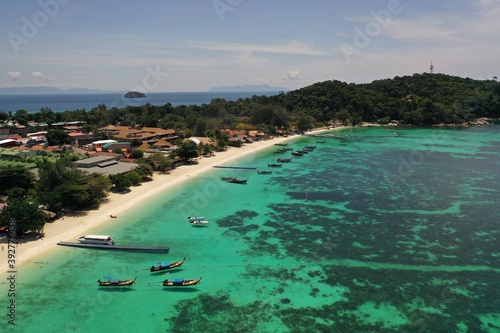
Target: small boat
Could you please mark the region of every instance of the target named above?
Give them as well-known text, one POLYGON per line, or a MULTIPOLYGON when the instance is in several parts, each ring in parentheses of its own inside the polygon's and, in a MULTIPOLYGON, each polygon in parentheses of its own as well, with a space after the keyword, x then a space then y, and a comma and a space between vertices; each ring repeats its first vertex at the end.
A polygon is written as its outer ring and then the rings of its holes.
POLYGON ((188 219, 189 220, 191 221, 204 220, 205 217, 203 216, 189 216, 188 219))
POLYGON ((262 170, 257 172, 260 174, 270 174, 274 171, 270 170, 262 170))
POLYGON ((314 150, 316 147, 316 145, 306 145, 305 148, 309 150, 314 150))
POLYGON ((115 215, 110 215, 110 218, 117 218, 117 216, 115 215))
POLYGON ((286 149, 279 149, 277 150, 276 150, 272 153, 277 154, 283 154, 288 150, 286 149))
POLYGON ((200 277, 200 279, 187 280, 180 278, 176 278, 172 280, 164 280, 163 282, 163 286, 168 287, 184 287, 197 285, 201 281, 202 277, 200 277))
POLYGON ((89 235, 85 236, 82 236, 76 239, 81 243, 84 244, 88 244, 109 245, 114 245, 114 241, 110 236, 106 235, 89 235))
POLYGON ((278 157, 277 162, 287 163, 292 161, 292 158, 279 158, 278 157))
POLYGON ((301 151, 293 151, 291 154, 294 156, 302 156, 305 154, 301 151))
POLYGON ((207 220, 196 220, 189 222, 192 224, 190 225, 197 226, 205 226, 209 223, 208 222, 207 220))
POLYGON ((235 178, 227 181, 230 183, 243 184, 247 183, 248 179, 249 178, 245 179, 237 179, 235 178))
POLYGON ((269 163, 268 166, 271 167, 281 167, 282 165, 283 164, 273 163, 269 163))
POLYGON ((323 141, 316 141, 316 143, 326 143, 326 140, 321 140, 323 141))
POLYGON ((285 143, 276 143, 273 145, 278 146, 286 146, 289 144, 285 143))
POLYGON ((101 281, 100 279, 97 281, 101 287, 113 287, 130 286, 134 284, 136 279, 136 278, 133 280, 125 280, 113 279, 109 278, 107 281, 101 281))
POLYGON ((186 258, 185 258, 181 261, 179 261, 171 263, 158 263, 158 265, 157 266, 153 266, 150 268, 150 272, 155 272, 160 271, 167 270, 180 267, 184 262, 186 258))
POLYGON ((221 178, 220 176, 221 180, 228 181, 236 179, 237 178, 231 177, 221 176, 221 178))

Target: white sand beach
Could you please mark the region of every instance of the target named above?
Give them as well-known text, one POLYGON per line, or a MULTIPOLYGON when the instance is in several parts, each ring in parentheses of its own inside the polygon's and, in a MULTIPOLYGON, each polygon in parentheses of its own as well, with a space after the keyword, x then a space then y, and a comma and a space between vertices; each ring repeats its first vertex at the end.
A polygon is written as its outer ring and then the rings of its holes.
MULTIPOLYGON (((197 165, 182 166, 174 170, 169 174, 154 174, 153 180, 131 188, 131 191, 125 194, 110 193, 105 203, 101 204, 98 209, 89 211, 85 214, 80 216, 65 216, 45 225, 43 238, 25 240, 16 246, 15 252, 16 270, 25 263, 34 262, 45 253, 56 248, 59 241, 68 241, 72 242, 79 236, 92 233, 92 229, 111 220, 110 214, 119 219, 121 214, 151 197, 168 190, 193 177, 212 169, 215 165, 222 165, 233 160, 258 151, 293 138, 294 137, 279 137, 269 140, 260 141, 245 145, 240 148, 231 148, 223 152, 218 152, 215 156, 199 158, 197 165)), ((8 272, 8 237, 4 236, 0 240, 1 249, 0 256, 0 275, 8 272)), ((326 129, 318 129, 315 133, 326 129)))

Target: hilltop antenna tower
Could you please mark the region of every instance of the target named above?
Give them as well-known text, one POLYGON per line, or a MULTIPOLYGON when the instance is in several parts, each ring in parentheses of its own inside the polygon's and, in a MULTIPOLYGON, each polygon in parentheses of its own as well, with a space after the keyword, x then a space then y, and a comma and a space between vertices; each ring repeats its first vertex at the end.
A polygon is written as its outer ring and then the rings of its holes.
POLYGON ((430 71, 430 73, 433 74, 434 65, 433 64, 431 60, 430 71))

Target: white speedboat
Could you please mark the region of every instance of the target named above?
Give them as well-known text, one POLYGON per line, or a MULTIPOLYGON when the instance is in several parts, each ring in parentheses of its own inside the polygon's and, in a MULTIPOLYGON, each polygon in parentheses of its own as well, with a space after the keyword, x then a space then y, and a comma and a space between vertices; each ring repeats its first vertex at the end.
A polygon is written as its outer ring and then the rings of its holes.
POLYGON ((192 220, 190 223, 194 226, 204 226, 208 224, 208 221, 204 220, 192 220))
POLYGON ((81 243, 86 244, 91 244, 110 245, 114 245, 114 241, 110 236, 106 235, 89 235, 85 236, 82 236, 76 239, 81 243))

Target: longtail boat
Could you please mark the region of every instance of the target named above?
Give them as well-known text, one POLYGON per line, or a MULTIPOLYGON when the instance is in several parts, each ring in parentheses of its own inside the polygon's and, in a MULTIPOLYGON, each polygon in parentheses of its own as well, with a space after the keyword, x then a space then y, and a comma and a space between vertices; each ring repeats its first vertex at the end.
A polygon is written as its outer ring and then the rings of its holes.
POLYGON ((230 183, 243 184, 247 183, 248 179, 249 178, 245 179, 239 179, 233 178, 235 179, 231 179, 227 181, 230 183))
POLYGON ((180 267, 184 262, 186 258, 183 259, 183 260, 171 263, 158 263, 158 265, 157 266, 153 266, 150 268, 150 272, 155 272, 160 271, 167 270, 180 267))
POLYGON ((184 287, 197 285, 201 281, 202 277, 199 278, 201 279, 187 280, 180 278, 176 278, 172 280, 164 280, 163 282, 163 286, 168 287, 184 287))
POLYGON ((270 174, 274 171, 270 170, 259 170, 258 173, 261 174, 270 174))
POLYGON ((112 279, 110 278, 106 281, 101 281, 100 279, 97 281, 101 287, 113 287, 130 286, 134 284, 136 279, 136 278, 132 280, 126 280, 112 279))

